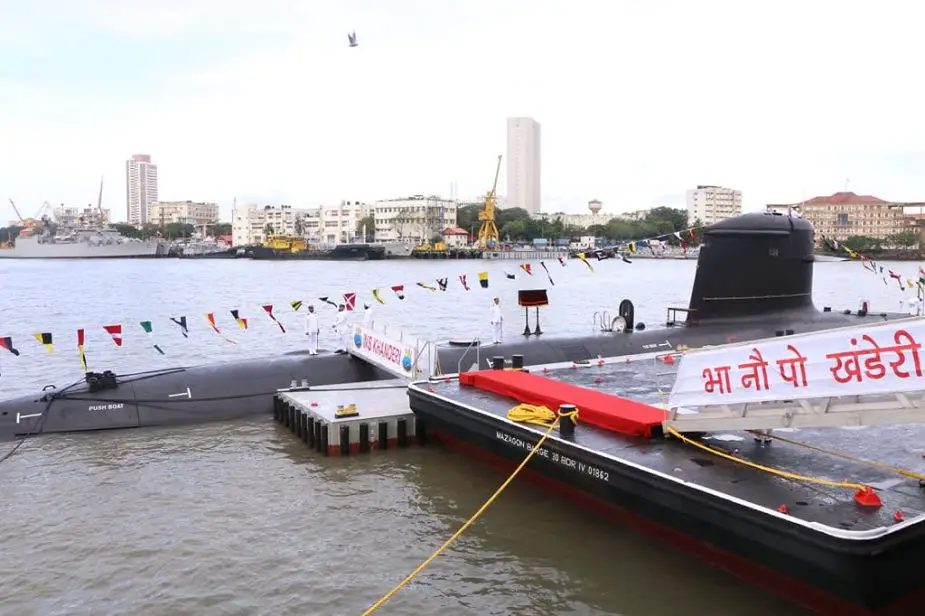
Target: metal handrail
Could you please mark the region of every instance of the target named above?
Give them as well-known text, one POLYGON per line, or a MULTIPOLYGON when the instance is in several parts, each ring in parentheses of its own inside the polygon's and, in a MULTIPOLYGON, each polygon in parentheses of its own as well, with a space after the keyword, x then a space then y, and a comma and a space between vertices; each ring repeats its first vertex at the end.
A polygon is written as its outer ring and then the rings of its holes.
POLYGON ((592 326, 599 331, 612 331, 612 327, 607 324, 612 323, 612 319, 610 318, 609 311, 604 310, 602 311, 597 311, 593 313, 592 322, 593 320, 592 326))
POLYGON ((425 341, 423 345, 418 349, 413 362, 413 371, 414 378, 419 378, 421 371, 419 365, 419 361, 426 349, 428 352, 428 365, 427 378, 429 379, 434 375, 430 373, 432 354, 434 350, 434 343, 430 341, 425 341))
POLYGON ((458 362, 457 369, 457 374, 461 374, 461 365, 471 348, 475 346, 477 355, 476 362, 476 366, 480 367, 480 339, 476 336, 470 343, 467 347, 465 351, 458 362))

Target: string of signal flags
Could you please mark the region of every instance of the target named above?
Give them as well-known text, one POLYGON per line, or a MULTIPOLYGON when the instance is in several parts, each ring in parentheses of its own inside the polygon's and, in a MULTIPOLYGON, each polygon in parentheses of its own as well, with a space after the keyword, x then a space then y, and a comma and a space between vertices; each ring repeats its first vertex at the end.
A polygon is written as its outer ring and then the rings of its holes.
POLYGON ((861 261, 863 267, 874 274, 880 276, 885 286, 889 285, 891 280, 895 280, 901 292, 925 288, 925 270, 922 266, 918 266, 917 278, 913 279, 884 266, 870 258, 851 249, 835 240, 822 235, 821 240, 824 245, 835 253, 842 253, 847 255, 852 259, 861 261))
MULTIPOLYGON (((697 240, 695 232, 702 227, 695 227, 626 243, 626 251, 622 255, 622 262, 633 263, 626 254, 635 255, 642 247, 648 247, 654 256, 658 256, 655 249, 663 239, 676 240, 686 254, 688 246, 697 240)), ((433 281, 420 281, 408 286, 431 294, 448 291, 452 283, 467 292, 475 288, 467 274, 460 274, 452 282, 449 277, 438 278, 433 281)), ((531 277, 543 273, 551 286, 556 286, 547 260, 539 260, 537 269, 531 262, 520 263, 515 272, 504 270, 503 280, 517 280, 517 269, 522 275, 531 277)), ((385 304, 388 296, 400 301, 406 300, 407 292, 405 284, 397 284, 370 289, 370 297, 378 304, 385 304)), ((346 292, 336 301, 337 296, 318 296, 318 302, 336 308, 342 303, 346 311, 352 312, 356 311, 358 292, 346 292)), ((113 323, 100 326, 116 347, 123 348, 126 333, 135 326, 122 323, 113 323)), ((156 339, 153 320, 138 321, 138 326, 152 349, 162 355, 166 354, 165 347, 156 339)), ((202 315, 211 332, 230 344, 238 344, 220 325, 216 312, 208 312, 202 315)), ((87 372, 87 328, 77 328, 76 333, 76 347, 83 371, 87 372)), ((189 339, 193 334, 191 326, 193 320, 185 316, 169 317, 170 327, 177 328, 183 337, 189 339)), ((261 310, 265 317, 274 323, 282 335, 288 332, 274 304, 262 304, 261 310)), ((56 354, 56 338, 52 332, 44 331, 30 335, 49 353, 56 354)), ((241 331, 249 330, 251 318, 239 308, 227 311, 241 331)), ((20 347, 13 337, 0 335, 0 349, 17 357, 21 355, 20 347)), ((607 258, 601 251, 590 255, 580 251, 575 257, 592 273, 596 271, 591 259, 602 260, 607 258)), ((310 303, 300 299, 287 302, 290 314, 304 314, 302 307, 310 303)), ((477 272, 475 279, 481 289, 489 289, 489 271, 477 272)), ((557 256, 548 262, 555 266, 566 268, 568 261, 564 256, 557 256)))

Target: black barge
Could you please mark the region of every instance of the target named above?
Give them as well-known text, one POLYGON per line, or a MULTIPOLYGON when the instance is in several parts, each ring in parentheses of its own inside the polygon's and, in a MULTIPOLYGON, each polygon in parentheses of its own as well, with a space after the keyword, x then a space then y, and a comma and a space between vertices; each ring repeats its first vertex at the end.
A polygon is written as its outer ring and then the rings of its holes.
MULTIPOLYGON (((925 495, 918 481, 803 447, 761 440, 746 432, 709 433, 698 440, 714 450, 790 472, 874 486, 883 506, 871 508, 858 505, 854 490, 793 481, 737 463, 676 439, 664 437, 658 420, 626 430, 603 429, 579 420, 572 436, 553 432, 525 469, 528 476, 578 502, 600 508, 630 526, 685 549, 730 572, 826 614, 842 616, 921 613, 925 573, 920 564, 925 548, 925 495)), ((518 383, 513 371, 484 370, 441 381, 413 383, 409 390, 412 411, 442 443, 509 469, 521 462, 547 429, 510 420, 507 412, 520 403, 536 404, 548 389, 581 408, 590 409, 589 392, 614 398, 602 407, 607 412, 627 404, 648 406, 658 417, 658 405, 673 382, 673 368, 653 353, 648 355, 587 362, 520 375, 529 382, 518 383), (500 375, 501 386, 484 385, 485 377, 500 375), (572 393, 562 395, 561 386, 572 387, 572 393)), ((921 468, 922 454, 909 444, 925 441, 925 428, 804 429, 792 437, 812 446, 849 453, 904 468, 921 468)))

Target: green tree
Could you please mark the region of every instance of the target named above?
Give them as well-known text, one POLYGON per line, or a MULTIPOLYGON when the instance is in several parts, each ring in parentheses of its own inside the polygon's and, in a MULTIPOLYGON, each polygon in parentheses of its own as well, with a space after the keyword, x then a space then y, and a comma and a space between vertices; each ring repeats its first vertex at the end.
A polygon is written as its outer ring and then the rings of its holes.
POLYGON ((886 243, 893 247, 904 249, 909 249, 918 246, 920 237, 918 231, 912 230, 908 230, 900 233, 891 235, 886 238, 886 243))
POLYGON ((265 226, 264 230, 264 234, 268 237, 275 234, 276 232, 273 224, 268 222, 265 226))
POLYGON ((22 227, 13 225, 15 226, 1 227, 0 230, 0 243, 4 243, 12 241, 17 237, 22 229, 22 227))
POLYGON ((856 252, 876 252, 882 250, 882 241, 876 238, 865 236, 851 236, 839 243, 845 246, 856 252))
POLYGON ((133 225, 121 223, 113 223, 109 226, 117 231, 125 237, 134 238, 142 238, 141 230, 133 225))
POLYGON ((294 232, 295 236, 299 237, 303 237, 303 224, 301 216, 297 216, 294 221, 294 232))
POLYGON ((214 224, 212 228, 212 235, 216 237, 224 235, 232 235, 232 223, 226 223, 220 222, 214 224))
POLYGON ((366 237, 363 238, 363 241, 370 241, 374 238, 375 230, 375 221, 374 216, 372 214, 357 220, 356 231, 357 236, 362 236, 365 230, 366 237))
POLYGON ((189 238, 195 233, 195 228, 192 224, 174 223, 168 223, 164 228, 162 232, 163 235, 170 239, 181 238, 189 238))
POLYGON ((513 219, 503 224, 500 229, 500 233, 503 239, 512 240, 519 240, 526 239, 527 234, 526 223, 524 220, 513 219))
POLYGON ((653 208, 647 213, 646 222, 665 222, 670 224, 670 231, 679 231, 688 228, 688 213, 686 209, 679 209, 661 206, 653 208))
POLYGON ((470 232, 474 225, 477 227, 480 223, 477 216, 484 206, 483 204, 467 204, 457 208, 457 226, 470 232))

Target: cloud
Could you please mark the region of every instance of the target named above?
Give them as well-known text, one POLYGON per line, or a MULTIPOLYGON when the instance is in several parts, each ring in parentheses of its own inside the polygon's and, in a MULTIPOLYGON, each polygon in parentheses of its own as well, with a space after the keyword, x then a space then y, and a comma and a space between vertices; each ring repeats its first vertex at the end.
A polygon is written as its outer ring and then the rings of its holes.
MULTIPOLYGON (((33 203, 92 200, 100 172, 107 174, 107 203, 121 211, 123 160, 133 152, 149 152, 159 165, 163 198, 218 199, 227 207, 237 194, 298 203, 447 192, 455 181, 463 198, 489 189, 496 155, 505 151, 505 117, 530 114, 543 125, 543 201, 552 209, 583 211, 589 198, 602 199, 606 210, 631 210, 655 204, 682 205, 685 189, 704 182, 742 188, 748 208, 842 190, 847 176, 852 190, 898 199, 925 199, 925 181, 911 171, 925 155, 925 125, 920 120, 915 27, 925 10, 904 1, 875 6, 857 1, 759 4, 714 0, 523 2, 492 3, 485 0, 433 3, 398 0, 387 5, 358 0, 329 4, 273 0, 256 5, 242 0, 168 0, 154 5, 98 0, 77 4, 36 0, 18 19, 17 31, 52 39, 55 29, 69 25, 67 45, 50 42, 34 52, 45 56, 43 78, 0 80, 0 186, 33 203), (85 78, 79 66, 92 48, 94 72, 85 78), (346 32, 359 34, 360 47, 347 48, 346 32), (53 75, 65 65, 69 76, 53 75)), ((11 44, 0 25, 0 52, 11 44)))

